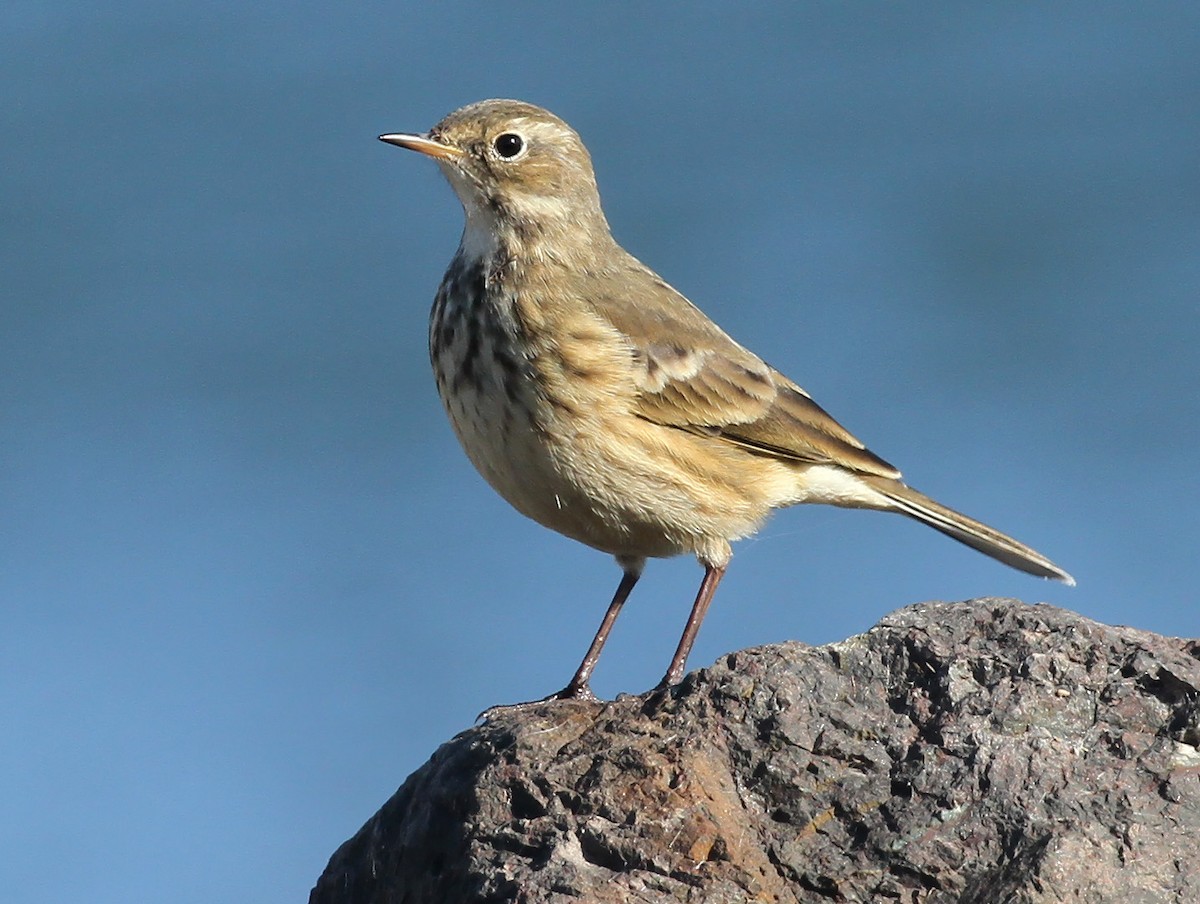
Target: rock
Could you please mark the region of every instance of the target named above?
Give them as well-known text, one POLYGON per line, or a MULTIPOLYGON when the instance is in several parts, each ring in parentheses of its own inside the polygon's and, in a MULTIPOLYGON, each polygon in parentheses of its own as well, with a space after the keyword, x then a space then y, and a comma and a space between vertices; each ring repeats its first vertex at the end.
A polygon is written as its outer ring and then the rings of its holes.
POLYGON ((448 904, 463 902, 979 902, 1200 902, 1200 643, 1103 625, 1054 607, 985 598, 961 604, 920 604, 892 614, 867 633, 822 648, 789 643, 734 653, 671 690, 597 704, 568 702, 500 712, 442 746, 331 860, 310 898, 311 904, 448 904))

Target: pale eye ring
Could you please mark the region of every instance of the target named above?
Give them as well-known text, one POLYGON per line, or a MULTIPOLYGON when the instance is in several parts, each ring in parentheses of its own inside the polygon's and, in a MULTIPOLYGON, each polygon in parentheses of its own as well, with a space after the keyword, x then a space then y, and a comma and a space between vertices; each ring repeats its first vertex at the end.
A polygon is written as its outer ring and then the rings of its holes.
POLYGON ((493 147, 497 155, 506 160, 511 160, 521 155, 526 147, 525 139, 520 135, 514 132, 505 132, 495 138, 493 142, 493 147))

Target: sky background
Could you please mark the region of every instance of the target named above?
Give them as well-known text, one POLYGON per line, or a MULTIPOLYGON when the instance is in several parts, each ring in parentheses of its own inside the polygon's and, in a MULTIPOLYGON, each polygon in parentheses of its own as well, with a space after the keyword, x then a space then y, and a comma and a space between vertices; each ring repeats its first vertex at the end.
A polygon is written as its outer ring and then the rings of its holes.
MULTIPOLYGON (((732 650, 791 638, 823 644, 867 629, 888 611, 917 601, 999 595, 1063 605, 1096 620, 1197 637, 1197 447, 1200 442, 1200 14, 1194 3, 687 5, 146 3, 7 2, 0 9, 0 776, 0 885, 23 902, 302 902, 330 856, 436 748, 487 706, 541 696, 564 685, 589 641, 620 575, 612 560, 520 518, 481 481, 457 446, 436 396, 426 354, 427 308, 461 231, 461 209, 431 162, 375 141, 380 132, 425 130, 454 107, 490 96, 542 103, 575 126, 591 150, 616 237, 745 344, 787 373, 917 487, 1034 545, 1079 578, 1074 589, 1026 577, 899 517, 817 508, 781 512, 757 538, 741 543, 690 661, 697 668, 732 650)), ((663 674, 701 575, 695 561, 652 562, 613 635, 594 682, 600 695, 645 691, 663 674)))

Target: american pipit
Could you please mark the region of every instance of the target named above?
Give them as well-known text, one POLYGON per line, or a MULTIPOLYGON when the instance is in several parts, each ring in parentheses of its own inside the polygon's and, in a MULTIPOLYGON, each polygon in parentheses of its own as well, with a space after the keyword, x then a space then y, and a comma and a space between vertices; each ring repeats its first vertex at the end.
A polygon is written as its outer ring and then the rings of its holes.
POLYGON ((875 455, 824 411, 799 386, 730 338, 689 301, 615 242, 602 210, 589 154, 577 134, 563 121, 537 106, 510 100, 488 100, 454 111, 426 134, 387 134, 381 140, 434 157, 465 208, 465 230, 433 303, 428 340, 439 393, 461 444, 480 474, 517 510, 545 526, 615 557, 624 574, 590 648, 569 684, 552 698, 594 698, 588 683, 606 638, 648 558, 693 553, 706 570, 685 629, 660 687, 679 681, 698 629, 731 557, 731 541, 753 535, 773 509, 805 502, 904 513, 1012 567, 1073 584, 1068 574, 1031 548, 912 489, 893 466, 875 455))

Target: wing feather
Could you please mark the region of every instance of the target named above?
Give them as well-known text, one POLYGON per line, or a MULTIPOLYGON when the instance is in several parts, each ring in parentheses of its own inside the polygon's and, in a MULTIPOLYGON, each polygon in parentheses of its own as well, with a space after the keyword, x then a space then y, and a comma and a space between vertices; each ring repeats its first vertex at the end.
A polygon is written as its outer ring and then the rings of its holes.
POLYGON ((625 337, 633 356, 637 414, 651 422, 717 438, 761 454, 807 463, 835 464, 856 471, 895 479, 901 472, 871 452, 806 394, 804 390, 729 337, 679 293, 631 257, 628 265, 641 271, 633 280, 614 280, 614 285, 650 285, 654 298, 626 299, 613 292, 588 293, 599 313, 625 337))

